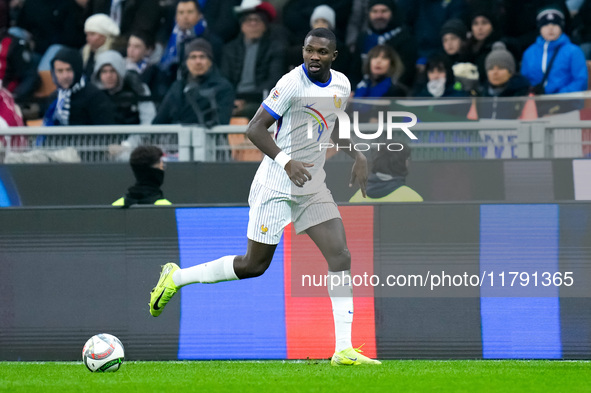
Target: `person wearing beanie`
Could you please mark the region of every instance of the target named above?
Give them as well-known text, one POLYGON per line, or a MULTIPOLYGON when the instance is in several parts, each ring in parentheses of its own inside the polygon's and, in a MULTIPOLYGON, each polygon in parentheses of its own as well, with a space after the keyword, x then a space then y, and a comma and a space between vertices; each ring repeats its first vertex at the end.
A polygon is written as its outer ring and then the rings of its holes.
POLYGON ((352 61, 350 73, 351 84, 355 85, 362 79, 363 75, 362 70, 370 49, 379 44, 386 44, 393 48, 400 57, 404 65, 404 73, 400 78, 400 82, 407 86, 413 86, 415 77, 415 66, 417 58, 417 48, 415 40, 409 29, 402 22, 401 14, 393 0, 370 0, 366 11, 368 18, 368 28, 359 35, 352 61))
MULTIPOLYGON (((529 81, 520 74, 516 73, 516 64, 513 56, 506 48, 505 44, 501 42, 497 42, 493 44, 491 52, 487 56, 485 60, 486 74, 487 79, 482 88, 481 96, 486 97, 511 97, 528 96, 530 88, 529 81)), ((477 107, 478 114, 480 118, 501 119, 516 119, 520 116, 525 100, 520 102, 494 99, 496 100, 479 100, 477 107)))
POLYGON ((558 8, 544 8, 538 14, 536 19, 540 34, 536 40, 523 54, 521 72, 528 80, 537 94, 551 94, 577 92, 587 90, 588 75, 585 57, 582 51, 577 45, 573 44, 568 36, 562 31, 565 24, 564 14, 558 8))
POLYGON ((91 79, 92 83, 105 92, 116 108, 115 116, 118 124, 150 124, 155 116, 156 110, 154 103, 149 100, 150 94, 150 90, 146 85, 142 83, 137 74, 131 74, 126 78, 126 67, 125 60, 118 51, 109 50, 98 55, 96 59, 95 70, 91 79))
MULTIPOLYGON (((315 7, 310 18, 310 29, 321 28, 326 28, 334 32, 336 28, 336 14, 333 8, 325 4, 315 7)), ((345 74, 349 73, 352 55, 344 41, 337 36, 337 48, 338 54, 337 59, 333 62, 332 67, 336 70, 345 74)), ((290 66, 298 66, 301 62, 301 45, 295 45, 291 59, 290 66)))
POLYGON ((107 96, 95 86, 87 81, 83 73, 82 59, 79 51, 68 48, 63 48, 58 51, 51 62, 51 73, 57 89, 50 97, 52 102, 46 112, 43 121, 44 126, 91 125, 117 124, 114 115, 114 106, 107 96))
POLYGON ((569 33, 571 26, 571 16, 567 4, 571 0, 501 0, 501 6, 505 11, 503 14, 503 40, 506 44, 508 49, 514 56, 517 64, 521 63, 522 56, 526 49, 534 43, 539 33, 539 29, 537 25, 537 16, 542 8, 552 5, 564 15, 564 23, 563 32, 569 33))
POLYGON ((492 44, 500 39, 500 31, 497 30, 497 22, 493 12, 487 8, 482 8, 472 11, 470 29, 471 27, 471 35, 467 43, 467 57, 466 61, 476 65, 479 73, 479 80, 482 85, 486 82, 486 74, 485 59, 492 49, 492 44))
POLYGON ((334 31, 335 27, 336 20, 336 16, 334 10, 329 6, 325 4, 316 7, 312 13, 310 20, 310 27, 313 28, 323 27, 334 31))
POLYGON ((167 87, 171 85, 174 81, 182 79, 182 71, 179 65, 187 55, 184 52, 185 45, 190 41, 196 38, 201 38, 207 40, 211 45, 213 49, 215 62, 219 63, 222 56, 222 49, 223 43, 221 39, 211 32, 201 10, 197 0, 179 0, 176 6, 175 23, 160 61, 160 68, 162 72, 162 80, 160 83, 167 87))
POLYGON ((441 41, 444 53, 452 65, 457 63, 466 61, 467 59, 466 51, 467 39, 467 28, 463 21, 459 19, 450 19, 441 28, 440 33, 441 41))
POLYGON ((134 185, 130 187, 125 195, 112 203, 112 206, 127 208, 135 204, 160 205, 169 205, 173 204, 169 200, 165 199, 161 187, 164 181, 165 165, 163 158, 164 154, 160 148, 156 146, 149 145, 147 146, 138 146, 131 153, 129 161, 134 176, 136 181, 134 185))
MULTIPOLYGON (((197 38, 187 44, 184 50, 186 54, 185 60, 183 65, 186 70, 183 74, 183 79, 175 81, 170 87, 158 109, 158 112, 152 124, 196 124, 207 127, 229 123, 232 113, 235 96, 233 86, 218 70, 214 63, 214 54, 211 44, 203 38, 197 38)), ((220 152, 220 159, 225 158, 224 152, 220 152)))
POLYGON ((253 7, 238 7, 238 16, 240 23, 240 34, 235 39, 224 45, 221 66, 222 73, 230 82, 236 92, 234 116, 251 118, 259 107, 261 99, 265 97, 282 75, 285 67, 285 45, 270 32, 269 24, 274 21, 276 14, 275 10, 271 4, 266 2, 260 2, 253 7))
POLYGON ((159 0, 88 0, 85 11, 87 16, 101 13, 109 15, 117 25, 120 31, 119 38, 115 44, 116 50, 124 51, 126 43, 132 32, 142 32, 149 37, 150 40, 155 40, 155 36, 161 22, 161 8, 159 4, 159 0))
POLYGON ((115 21, 105 14, 95 14, 86 19, 84 26, 87 44, 82 49, 82 53, 84 68, 84 74, 89 80, 94 71, 95 58, 99 54, 112 48, 115 37, 119 35, 120 31, 115 21))

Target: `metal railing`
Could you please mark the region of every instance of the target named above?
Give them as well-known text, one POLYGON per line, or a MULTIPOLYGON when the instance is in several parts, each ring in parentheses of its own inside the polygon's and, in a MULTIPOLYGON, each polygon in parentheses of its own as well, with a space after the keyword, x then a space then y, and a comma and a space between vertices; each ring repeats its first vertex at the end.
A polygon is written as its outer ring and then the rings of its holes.
POLYGON ((133 125, 131 126, 80 126, 58 127, 16 127, 0 130, 0 162, 36 162, 57 161, 80 162, 105 162, 126 160, 134 147, 141 144, 151 144, 159 146, 170 160, 191 161, 191 133, 193 128, 180 125, 133 125), (67 152, 64 159, 60 159, 59 152, 67 152))
MULTIPOLYGON (((247 140, 239 145, 231 145, 227 136, 231 134, 244 134, 247 126, 217 126, 210 129, 192 125, 142 125, 138 126, 34 127, 17 127, 0 130, 0 162, 37 162, 60 161, 60 157, 52 157, 50 153, 67 151, 65 162, 105 162, 126 160, 134 146, 141 144, 153 144, 162 148, 170 161, 223 161, 232 160, 232 152, 236 150, 252 150, 257 148, 247 140), (46 155, 38 161, 26 156, 46 155)), ((413 149, 412 160, 468 160, 526 158, 570 158, 591 157, 591 121, 577 121, 548 118, 534 121, 508 120, 485 120, 469 122, 446 122, 418 123, 411 130, 419 139, 410 141, 401 131, 398 140, 408 142, 413 149)), ((358 126, 361 132, 375 132, 376 124, 365 123, 358 126)), ((331 159, 340 159, 341 154, 331 159)))

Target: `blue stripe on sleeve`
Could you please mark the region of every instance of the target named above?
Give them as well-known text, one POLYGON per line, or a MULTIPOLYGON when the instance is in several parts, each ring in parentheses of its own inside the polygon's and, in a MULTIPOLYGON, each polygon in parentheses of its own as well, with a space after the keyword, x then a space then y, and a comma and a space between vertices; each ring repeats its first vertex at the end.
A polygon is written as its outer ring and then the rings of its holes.
POLYGON ((261 104, 266 111, 274 118, 277 120, 281 117, 280 115, 276 113, 268 106, 263 102, 262 104, 261 104))

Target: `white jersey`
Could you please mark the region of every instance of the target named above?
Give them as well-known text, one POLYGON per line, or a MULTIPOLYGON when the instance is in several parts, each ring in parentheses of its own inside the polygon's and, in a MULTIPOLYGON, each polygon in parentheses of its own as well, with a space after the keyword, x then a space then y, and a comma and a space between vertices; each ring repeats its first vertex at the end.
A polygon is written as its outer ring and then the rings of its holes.
POLYGON ((288 194, 303 195, 315 193, 323 187, 326 175, 323 168, 326 157, 326 145, 321 149, 322 144, 328 144, 337 116, 333 111, 337 109, 344 110, 351 90, 350 83, 346 75, 332 69, 330 78, 327 82, 323 83, 310 79, 303 64, 283 76, 271 91, 268 97, 263 101, 262 106, 277 120, 274 137, 278 146, 294 160, 315 164, 307 169, 312 176, 312 180, 307 182, 301 188, 294 185, 283 168, 269 157, 265 156, 257 171, 254 180, 271 189, 288 194), (312 127, 308 126, 309 121, 312 127))

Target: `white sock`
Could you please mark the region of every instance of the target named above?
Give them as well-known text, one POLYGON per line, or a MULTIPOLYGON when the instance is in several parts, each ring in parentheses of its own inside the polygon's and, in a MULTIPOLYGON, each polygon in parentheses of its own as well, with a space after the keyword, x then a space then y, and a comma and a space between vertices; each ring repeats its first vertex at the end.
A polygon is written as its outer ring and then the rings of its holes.
POLYGON ((234 271, 233 264, 235 255, 231 256, 225 256, 216 260, 197 265, 187 268, 178 270, 174 272, 172 278, 174 283, 178 286, 182 286, 194 283, 215 283, 225 281, 239 280, 234 271))
POLYGON ((332 304, 335 329, 335 352, 341 351, 347 348, 352 347, 351 336, 353 317, 353 299, 350 270, 339 272, 328 272, 328 278, 327 285, 332 304))

